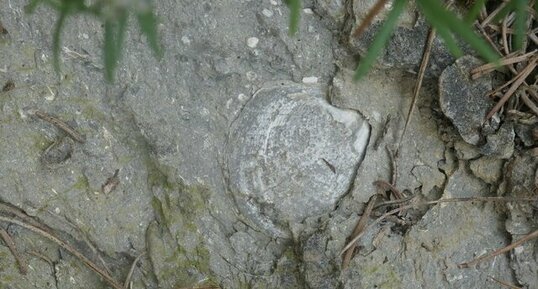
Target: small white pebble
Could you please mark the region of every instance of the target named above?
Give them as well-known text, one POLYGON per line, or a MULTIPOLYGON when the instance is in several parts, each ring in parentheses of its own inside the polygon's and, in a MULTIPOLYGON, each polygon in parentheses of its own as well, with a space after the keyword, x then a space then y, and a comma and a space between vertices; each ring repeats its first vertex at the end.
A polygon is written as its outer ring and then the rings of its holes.
POLYGON ((263 15, 267 17, 271 17, 273 16, 273 12, 271 10, 267 9, 263 9, 262 12, 263 15))
POLYGON ((55 213, 58 214, 61 212, 60 208, 58 207, 57 206, 54 210, 55 213))
POLYGON ((251 37, 247 39, 247 46, 249 46, 251 48, 255 48, 257 45, 259 41, 259 39, 255 37, 251 37))
POLYGON ((245 102, 247 100, 247 96, 245 95, 246 94, 240 93, 237 97, 238 100, 242 102, 245 102))
POLYGON ((313 14, 313 10, 309 8, 305 8, 304 10, 303 8, 303 12, 306 14, 313 14))
POLYGON ((84 33, 82 33, 82 38, 86 39, 90 39, 89 38, 88 34, 84 33))
POLYGON ((309 76, 311 77, 303 77, 302 82, 306 84, 311 84, 316 83, 318 82, 318 78, 314 76, 309 76))
POLYGON ((252 71, 248 71, 246 74, 247 80, 252 81, 256 80, 257 76, 257 74, 256 73, 252 71))
POLYGON ((183 36, 181 39, 182 43, 187 45, 191 43, 190 39, 186 36, 183 36))
POLYGON ((278 5, 277 1, 273 0, 271 0, 270 3, 275 6, 278 5))

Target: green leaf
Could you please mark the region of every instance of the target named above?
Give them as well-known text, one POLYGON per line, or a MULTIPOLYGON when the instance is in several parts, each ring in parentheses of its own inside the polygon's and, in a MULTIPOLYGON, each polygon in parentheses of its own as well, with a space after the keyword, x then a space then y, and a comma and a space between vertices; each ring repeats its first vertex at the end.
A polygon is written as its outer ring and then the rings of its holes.
POLYGON ((157 35, 157 20, 151 9, 149 10, 137 13, 138 22, 140 26, 142 33, 146 36, 148 43, 150 47, 153 51, 156 57, 160 59, 163 55, 163 51, 159 43, 157 35))
POLYGON ((512 0, 516 3, 515 6, 515 18, 514 27, 515 29, 514 46, 516 50, 520 50, 522 48, 526 35, 526 23, 528 14, 526 9, 528 5, 527 0, 512 0))
POLYGON ((54 29, 53 36, 53 44, 52 48, 53 54, 53 64, 54 68, 57 73, 60 73, 60 46, 61 46, 60 42, 61 32, 67 17, 70 12, 70 7, 66 5, 61 8, 59 17, 54 29))
POLYGON ((474 4, 471 6, 468 12, 465 16, 464 18, 464 22, 469 25, 471 25, 477 18, 479 14, 481 9, 484 5, 486 1, 487 0, 475 0, 474 4))
POLYGON ((290 11, 289 29, 289 33, 290 35, 294 35, 298 30, 299 23, 300 17, 301 4, 301 0, 285 0, 285 2, 288 7, 290 11))
POLYGON ((25 12, 28 13, 33 13, 35 10, 37 6, 41 1, 42 0, 31 0, 24 8, 25 12))
POLYGON ((503 7, 495 16, 493 19, 494 22, 497 22, 501 20, 509 13, 515 9, 516 3, 514 0, 510 0, 510 1, 502 3, 503 7))
POLYGON ((380 52, 382 51, 391 35, 397 23, 399 17, 403 11, 407 3, 407 0, 397 0, 393 2, 393 6, 382 26, 369 48, 364 58, 360 62, 357 69, 356 69, 354 78, 357 80, 364 76, 369 70, 373 64, 380 52))
POLYGON ((104 26, 105 30, 104 45, 104 53, 105 75, 106 81, 113 82, 114 78, 114 74, 118 63, 121 56, 121 50, 127 22, 128 13, 124 10, 118 12, 118 19, 116 20, 107 19, 104 26))
POLYGON ((438 1, 426 0, 416 0, 417 3, 433 26, 440 32, 445 27, 449 28, 453 33, 460 36, 464 40, 485 59, 490 62, 494 62, 498 60, 498 55, 485 41, 474 33, 472 27, 471 27, 461 20, 452 12, 443 7, 438 1))

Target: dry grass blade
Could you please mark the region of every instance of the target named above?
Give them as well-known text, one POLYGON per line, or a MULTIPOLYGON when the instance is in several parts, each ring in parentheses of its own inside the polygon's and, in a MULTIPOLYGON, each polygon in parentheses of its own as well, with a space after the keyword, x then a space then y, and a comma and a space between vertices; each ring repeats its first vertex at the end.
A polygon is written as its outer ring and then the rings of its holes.
MULTIPOLYGON (((351 236, 351 238, 354 238, 363 231, 366 226, 377 199, 377 194, 374 194, 370 199, 363 213, 355 227, 351 236)), ((342 270, 347 268, 351 260, 356 247, 356 241, 345 253, 342 263, 342 270)))
POLYGON ((471 261, 462 263, 457 266, 460 268, 468 268, 478 264, 479 263, 486 260, 496 256, 507 252, 519 246, 528 241, 533 239, 538 238, 538 230, 535 231, 527 235, 515 242, 503 248, 497 250, 487 255, 482 256, 475 259, 471 261))
POLYGON ((124 284, 124 288, 127 289, 131 281, 132 276, 134 272, 134 270, 137 264, 141 258, 142 257, 147 253, 145 252, 142 253, 136 257, 132 264, 128 274, 125 280, 124 284))
POLYGON ((28 265, 23 258, 22 258, 17 249, 15 243, 11 237, 5 229, 1 228, 0 229, 0 235, 11 252, 15 259, 18 265, 20 273, 26 276, 28 268, 27 270, 28 265))
POLYGON ((382 215, 376 219, 370 224, 360 233, 354 238, 350 241, 347 244, 341 252, 343 254, 356 242, 371 228, 375 225, 392 215, 401 211, 420 206, 428 205, 432 205, 442 203, 467 202, 479 201, 500 202, 538 202, 538 198, 518 198, 496 197, 468 197, 466 198, 452 198, 442 199, 434 201, 430 201, 421 203, 406 205, 392 210, 382 215))
POLYGON ((533 72, 537 64, 538 57, 533 57, 530 61, 528 65, 514 78, 515 80, 511 86, 508 90, 498 102, 490 111, 486 116, 485 121, 489 120, 494 114, 500 110, 500 109, 508 100, 515 92, 525 80, 530 73, 533 72))
POLYGON ((25 212, 20 209, 7 204, 3 203, 0 202, 0 210, 2 213, 6 213, 15 216, 29 224, 30 224, 41 229, 45 231, 49 231, 50 229, 35 220, 27 215, 26 214, 25 212))
POLYGON ((380 13, 380 12, 384 7, 387 1, 388 0, 378 0, 374 5, 368 12, 366 16, 358 27, 353 31, 352 36, 352 37, 357 38, 361 35, 364 31, 372 22, 375 16, 380 13))
POLYGON ((491 276, 489 276, 489 278, 498 283, 508 288, 515 289, 524 289, 520 287, 519 287, 504 281, 502 281, 491 276))
POLYGON ((80 143, 85 143, 85 138, 81 135, 73 128, 65 122, 58 118, 42 111, 36 110, 35 109, 34 114, 35 116, 45 121, 50 123, 66 133, 70 137, 74 140, 80 143))
POLYGON ((496 63, 488 63, 471 70, 471 77, 473 80, 478 78, 485 74, 489 73, 496 69, 500 66, 504 66, 512 64, 521 62, 526 60, 530 57, 535 55, 538 51, 537 49, 533 51, 520 56, 510 57, 506 57, 500 60, 498 64, 496 63))
POLYGON ((82 261, 85 265, 98 274, 111 286, 115 289, 124 289, 122 285, 115 281, 107 272, 100 268, 70 245, 60 239, 52 234, 38 227, 17 219, 0 215, 0 221, 6 222, 20 226, 36 233, 54 242, 67 251, 82 261))
POLYGON ((520 98, 525 104, 534 114, 538 116, 538 108, 534 102, 527 96, 526 92, 530 91, 528 90, 524 90, 526 91, 521 91, 520 96, 520 98))
POLYGON ((401 200, 399 199, 404 199, 405 197, 398 189, 391 184, 383 180, 377 180, 379 181, 375 181, 373 184, 379 188, 385 191, 390 191, 396 199, 401 200))
POLYGON ((430 28, 427 38, 419 71, 416 84, 413 93, 412 100, 407 116, 402 133, 399 140, 397 151, 398 152, 410 121, 413 112, 417 102, 419 93, 422 86, 422 82, 425 74, 425 71, 429 62, 429 57, 430 59, 432 45, 435 38, 435 28, 430 28))

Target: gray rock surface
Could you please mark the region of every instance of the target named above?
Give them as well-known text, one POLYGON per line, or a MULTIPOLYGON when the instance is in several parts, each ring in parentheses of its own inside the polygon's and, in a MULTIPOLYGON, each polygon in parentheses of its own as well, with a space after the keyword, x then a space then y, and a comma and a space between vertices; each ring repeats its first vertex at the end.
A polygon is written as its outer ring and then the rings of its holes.
POLYGON ((276 228, 275 224, 284 225, 302 222, 305 218, 329 212, 340 198, 347 192, 357 169, 364 155, 370 132, 369 125, 357 112, 334 108, 324 98, 325 91, 319 85, 307 86, 284 82, 276 82, 268 84, 256 92, 241 111, 239 116, 232 124, 227 146, 229 151, 227 160, 230 182, 229 186, 243 214, 276 236, 286 236, 284 231, 276 228))
POLYGON ((485 94, 492 89, 492 77, 488 75, 475 80, 471 80, 470 75, 470 71, 483 63, 481 61, 471 56, 464 56, 456 61, 455 63, 444 70, 439 80, 439 84, 440 106, 444 113, 452 122, 459 132, 462 137, 467 143, 475 145, 482 144, 485 142, 482 132, 485 117, 494 104, 485 94))
MULTIPOLYGON (((429 28, 425 21, 417 13, 415 5, 410 2, 408 7, 400 17, 394 33, 389 39, 386 47, 383 51, 378 62, 383 67, 400 69, 406 71, 418 71, 429 28)), ((426 72, 427 77, 438 77, 446 66, 451 64, 455 59, 445 48, 441 39, 437 36, 432 44, 430 62, 426 72)), ((388 13, 390 5, 390 2, 380 14, 374 18, 373 25, 366 30, 363 35, 358 38, 351 36, 349 39, 349 44, 352 49, 364 55, 375 37, 388 13)), ((365 17, 369 10, 377 1, 371 0, 353 0, 352 5, 356 23, 352 23, 352 32, 356 28, 365 17)))
MULTIPOLYGON (((194 288, 212 285, 222 288, 354 288, 360 287, 415 288, 420 283, 439 288, 482 288, 491 284, 488 275, 532 288, 536 274, 535 248, 527 247, 472 269, 457 269, 454 265, 502 246, 536 228, 534 206, 507 206, 509 220, 505 223, 503 209, 489 204, 450 204, 412 210, 402 217, 410 224, 403 226, 388 222, 372 227, 358 243, 358 253, 343 272, 340 252, 370 197, 379 190, 371 182, 391 179, 392 165, 386 149, 396 149, 410 101, 415 78, 399 69, 376 70, 361 82, 352 82, 353 54, 346 52, 348 39, 338 42, 349 23, 360 20, 362 1, 304 1, 298 36, 288 36, 288 11, 283 1, 155 1, 159 32, 165 52, 162 62, 151 57, 145 38, 134 24, 128 30, 115 85, 103 82, 101 23, 88 15, 68 19, 62 35, 60 76, 52 69, 51 32, 57 15, 41 5, 32 16, 24 14, 23 2, 11 1, 0 12, 0 20, 8 33, 0 35, 0 87, 9 84, 10 89, 0 93, 0 201, 14 205, 50 226, 53 231, 99 265, 105 263, 115 279, 122 283, 135 256, 146 253, 134 270, 132 288, 194 288), (85 143, 73 142, 54 126, 31 116, 27 109, 40 109, 65 121, 85 137, 85 143), (118 170, 119 185, 105 195, 101 187, 118 170), (274 187, 264 191, 262 185, 274 187)), ((399 151, 396 187, 419 200, 453 196, 490 195, 497 188, 485 183, 498 177, 484 170, 479 153, 456 146, 458 137, 440 115, 435 85, 427 79, 399 151)), ((22 278, 8 248, 0 245, 0 288, 108 288, 99 277, 55 243, 17 226, 3 224, 30 265, 28 274, 22 278)), ((534 195, 536 166, 534 157, 517 153, 506 161, 499 194, 521 196, 534 195)), ((398 57, 395 44, 409 41, 405 33, 395 37, 383 60, 388 66, 410 68, 419 63, 390 64, 386 59, 398 57)), ((422 37, 414 27, 414 13, 409 9, 400 28, 422 37)), ((496 165, 500 155, 493 152, 489 157, 496 165)), ((365 43, 354 42, 353 50, 361 50, 365 43)), ((435 60, 433 72, 442 68, 435 60)), ((419 55, 417 50, 405 62, 419 55)))

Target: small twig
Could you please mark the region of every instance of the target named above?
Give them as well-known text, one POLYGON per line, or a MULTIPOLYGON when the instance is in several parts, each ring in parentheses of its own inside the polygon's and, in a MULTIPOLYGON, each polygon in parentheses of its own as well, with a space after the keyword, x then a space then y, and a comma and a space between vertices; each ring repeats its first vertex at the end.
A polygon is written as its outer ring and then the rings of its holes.
POLYGON ((375 225, 387 218, 389 216, 399 212, 405 210, 419 206, 432 205, 440 203, 461 202, 485 201, 489 201, 514 202, 531 202, 538 201, 538 198, 517 198, 495 197, 464 197, 460 198, 454 198, 440 199, 435 201, 431 201, 403 206, 392 210, 382 215, 369 225, 365 229, 349 242, 347 244, 341 252, 342 254, 353 245, 353 243, 357 242, 362 236, 366 232, 375 225))
POLYGON ((67 134, 74 140, 80 143, 85 143, 85 139, 74 129, 65 122, 58 118, 47 113, 37 110, 33 111, 34 115, 43 120, 52 124, 67 134))
POLYGON ((39 252, 31 250, 32 251, 26 251, 26 253, 27 253, 34 256, 39 258, 46 262, 51 266, 54 266, 54 263, 50 258, 43 254, 39 252))
POLYGON ((128 274, 125 280, 124 284, 124 288, 127 289, 131 281, 132 275, 137 264, 141 258, 142 257, 147 253, 145 252, 143 252, 136 257, 131 266, 128 274))
POLYGON ((471 77, 473 80, 478 78, 485 74, 486 74, 498 68, 498 67, 516 63, 528 60, 529 57, 532 56, 538 52, 538 49, 520 56, 514 57, 506 57, 494 63, 488 63, 471 70, 471 77))
POLYGON ((526 91, 528 92, 530 90, 525 90, 525 91, 521 91, 521 93, 519 95, 520 97, 528 108, 536 115, 538 115, 538 108, 534 102, 529 98, 525 92, 526 91))
POLYGON ((498 283, 508 288, 515 289, 524 289, 520 287, 519 287, 504 281, 502 281, 491 276, 489 276, 489 278, 498 283))
POLYGON ((19 272, 24 275, 26 275, 28 270, 27 268, 28 266, 26 262, 19 253, 16 247, 16 244, 8 233, 4 228, 0 228, 0 236, 4 241, 7 246, 11 252, 17 263, 19 268, 19 272))
POLYGON ((353 31, 352 36, 352 37, 357 38, 361 35, 364 31, 372 22, 375 16, 380 13, 380 12, 384 7, 387 1, 388 0, 378 0, 374 5, 368 12, 366 16, 362 21, 360 25, 353 31))
POLYGON ((393 200, 387 201, 377 204, 374 208, 374 210, 383 207, 397 205, 405 203, 410 201, 416 197, 416 195, 412 195, 410 196, 405 198, 393 200))
POLYGON ((373 182, 374 185, 383 190, 392 192, 392 193, 396 199, 404 199, 404 195, 395 187, 391 184, 383 180, 378 180, 373 182))
POLYGON ((482 21, 482 23, 480 23, 480 27, 484 28, 484 27, 488 25, 502 9, 506 6, 508 2, 503 2, 482 21))
POLYGON ((387 152, 389 156, 392 167, 392 171, 390 184, 394 187, 395 187, 397 182, 398 176, 398 172, 397 159, 398 157, 393 150, 387 147, 386 148, 387 152))
POLYGON ((503 20, 501 28, 502 43, 505 54, 510 54, 510 49, 508 48, 507 27, 508 17, 505 17, 503 20))
POLYGON ((115 289, 124 289, 122 285, 116 282, 109 274, 99 267, 86 257, 80 253, 73 247, 52 234, 38 227, 32 225, 23 221, 18 220, 13 218, 0 215, 0 221, 6 222, 18 225, 29 230, 34 232, 54 242, 76 257, 80 259, 86 266, 98 274, 111 286, 115 289))
POLYGON ((503 248, 497 250, 487 255, 482 256, 474 259, 474 260, 467 262, 462 263, 457 266, 460 268, 468 268, 477 264, 483 261, 504 253, 505 253, 521 245, 526 242, 535 238, 538 238, 538 230, 535 231, 527 235, 515 242, 503 248))
MULTIPOLYGON (((367 224, 374 206, 377 199, 377 194, 374 194, 370 199, 362 215, 356 225, 350 238, 353 238, 357 235, 362 232, 367 224)), ((352 243, 354 244, 348 249, 343 258, 342 265, 342 270, 347 268, 351 260, 356 247, 356 243, 352 243)))
POLYGON ((487 115, 485 119, 486 121, 491 118, 494 114, 500 110, 500 109, 519 87, 525 80, 530 73, 534 71, 538 57, 533 57, 530 61, 528 65, 515 77, 515 80, 509 89, 497 103, 490 111, 487 115))
POLYGON ((426 69, 428 65, 432 47, 433 42, 435 38, 436 33, 434 28, 432 27, 429 31, 424 49, 422 60, 420 65, 416 84, 414 88, 411 105, 408 111, 407 116, 402 133, 399 140, 398 145, 396 149, 396 155, 398 155, 399 150, 409 124, 418 99, 418 95, 419 95, 426 69))

